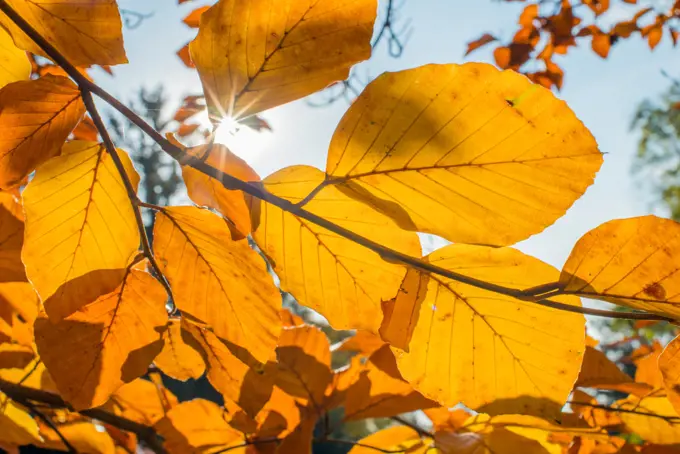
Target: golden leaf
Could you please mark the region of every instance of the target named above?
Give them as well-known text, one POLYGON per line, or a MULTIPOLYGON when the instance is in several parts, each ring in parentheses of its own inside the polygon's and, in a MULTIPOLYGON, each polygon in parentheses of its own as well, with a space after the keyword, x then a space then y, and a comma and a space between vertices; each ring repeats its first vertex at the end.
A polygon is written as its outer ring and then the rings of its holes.
POLYGON ((314 2, 295 0, 221 0, 201 15, 198 37, 190 45, 191 58, 198 69, 211 113, 219 118, 227 116, 244 117, 304 97, 348 76, 351 65, 369 58, 371 51, 370 41, 376 16, 377 0, 361 0, 339 3, 333 0, 322 0, 314 2))
POLYGON ((676 258, 680 252, 680 223, 654 216, 639 217, 609 221, 588 232, 577 242, 564 266, 560 279, 560 285, 564 292, 604 300, 629 307, 680 319, 680 267, 676 258))
POLYGON ((395 358, 389 347, 385 345, 371 355, 365 365, 363 371, 357 381, 348 388, 346 396, 345 409, 345 420, 356 420, 368 418, 389 417, 409 412, 437 406, 436 402, 424 397, 402 378, 399 372, 395 358))
POLYGON ((24 226, 22 207, 12 193, 0 190, 0 282, 9 282, 26 281, 26 276, 23 263, 21 261, 21 249, 23 244, 24 226))
POLYGON ((0 422, 0 444, 22 445, 33 444, 38 444, 41 439, 36 421, 30 416, 28 412, 8 398, 6 395, 0 392, 0 422))
POLYGON ((658 358, 658 367, 663 379, 663 384, 666 390, 668 399, 677 413, 680 414, 680 337, 675 337, 672 341, 668 343, 658 358))
MULTIPOLYGON (((260 202, 253 210, 253 235, 258 245, 268 257, 281 282, 281 288, 293 294, 298 301, 322 314, 335 329, 364 329, 377 333, 382 318, 380 301, 393 298, 405 273, 403 266, 383 260, 379 255, 345 238, 265 202, 260 202)), ((416 256, 420 256, 420 245, 416 234, 401 230, 391 219, 368 206, 356 201, 345 191, 331 184, 320 188, 303 207, 310 212, 336 223, 340 226, 399 251, 416 256)), ((296 166, 283 169, 267 177, 263 182, 267 190, 294 203, 302 201, 324 182, 324 174, 320 170, 307 166, 296 166)))
POLYGON ((613 406, 626 410, 632 410, 632 412, 619 412, 618 414, 628 428, 648 442, 665 445, 680 444, 680 427, 678 420, 670 421, 657 417, 649 416, 649 414, 665 417, 679 418, 670 401, 664 397, 647 397, 639 399, 629 395, 628 399, 618 402, 613 406))
POLYGON ((275 287, 262 258, 250 248, 246 240, 232 241, 227 222, 209 211, 193 207, 169 207, 157 213, 154 231, 154 251, 162 271, 170 282, 177 307, 182 311, 211 326, 217 336, 234 345, 244 348, 259 362, 265 363, 273 353, 281 327, 281 322, 278 312, 282 303, 279 290, 275 287))
POLYGON ((117 415, 145 425, 152 426, 159 420, 172 408, 178 405, 178 400, 168 389, 150 381, 138 378, 122 386, 113 394, 103 408, 117 415))
POLYGON ((25 52, 16 47, 11 37, 5 29, 0 26, 0 88, 12 82, 22 80, 26 80, 30 77, 31 71, 31 65, 25 52))
POLYGON ((326 173, 337 183, 352 183, 362 189, 354 195, 369 204, 381 204, 402 228, 436 234, 455 242, 508 245, 544 230, 563 214, 591 183, 602 162, 602 156, 593 137, 564 102, 557 99, 550 91, 531 82, 513 71, 499 71, 489 64, 469 63, 462 65, 429 65, 400 72, 383 74, 370 84, 352 105, 339 124, 330 145, 326 173))
POLYGON ((183 340, 181 323, 179 319, 171 319, 168 328, 164 334, 164 347, 154 361, 157 367, 167 375, 177 380, 185 381, 189 379, 197 379, 202 376, 205 371, 205 364, 200 354, 183 340))
MULTIPOLYGON (((182 166, 182 173, 187 189, 188 195, 196 204, 206 206, 217 210, 232 222, 237 232, 243 237, 251 233, 251 225, 249 205, 249 196, 240 191, 226 189, 221 182, 199 171, 188 166, 182 166)), ((211 144, 187 149, 187 153, 193 156, 202 158, 207 164, 225 173, 247 182, 260 181, 259 175, 243 160, 231 152, 226 146, 218 144, 211 144)))
POLYGON ((161 333, 167 322, 167 314, 165 308, 166 294, 163 286, 147 273, 130 269, 121 284, 112 292, 102 296, 57 323, 53 323, 45 316, 39 317, 35 324, 36 342, 41 357, 64 398, 76 409, 84 409, 98 406, 106 402, 112 393, 123 385, 146 373, 148 367, 162 347, 161 333))
MULTIPOLYGON (((226 448, 244 443, 244 438, 242 434, 228 424, 228 416, 224 410, 214 403, 203 399, 195 399, 180 404, 175 407, 162 419, 154 427, 164 439, 164 446, 170 454, 205 453, 216 451, 220 448, 226 448)), ((239 452, 231 450, 235 453, 239 452)))
MULTIPOLYGON (((103 431, 92 422, 82 421, 76 421, 57 425, 58 430, 69 442, 78 453, 97 454, 112 454, 116 453, 115 445, 113 440, 107 432, 103 431)), ((44 439, 42 443, 37 444, 40 448, 49 450, 68 451, 68 450, 59 436, 53 429, 45 425, 41 425, 41 434, 44 439)))
POLYGON ((76 85, 65 77, 48 75, 39 79, 14 82, 7 85, 0 90, 0 188, 5 189, 21 184, 23 179, 42 163, 57 155, 68 136, 83 116, 85 108, 76 85))
MULTIPOLYGON (((123 46, 122 25, 118 7, 116 0, 90 0, 86 2, 75 2, 71 0, 6 0, 9 5, 21 16, 30 23, 33 28, 52 45, 74 66, 113 65, 127 62, 123 46)), ((0 22, 10 32, 17 46, 32 53, 47 57, 43 50, 36 44, 16 25, 4 14, 0 13, 0 22)))
POLYGON ((349 454, 374 454, 378 452, 375 448, 392 452, 403 452, 409 454, 436 454, 440 451, 432 448, 432 440, 425 439, 421 439, 420 435, 414 430, 404 426, 396 426, 381 430, 366 437, 360 440, 361 445, 354 446, 349 452, 349 454))
MULTIPOLYGON (((25 245, 21 253, 28 277, 44 302, 47 313, 53 320, 59 320, 102 295, 112 291, 120 284, 127 266, 136 253, 140 240, 132 205, 111 157, 103 145, 93 142, 74 141, 64 145, 61 155, 43 164, 22 194, 26 218, 25 245)), ((129 158, 123 151, 117 151, 135 188, 140 180, 129 158)))
POLYGON ((575 384, 576 387, 593 388, 612 390, 644 396, 653 390, 652 387, 644 383, 636 383, 633 379, 618 368, 617 365, 607 358, 606 354, 592 347, 586 347, 581 369, 575 384))
MULTIPOLYGON (((585 346, 585 321, 582 315, 540 306, 434 275, 427 275, 414 270, 409 270, 389 316, 388 312, 381 330, 382 338, 405 351, 395 350, 399 369, 404 378, 424 395, 449 407, 462 402, 470 408, 488 413, 519 413, 553 416, 560 410, 569 395, 579 371, 585 346)), ((558 272, 549 265, 513 249, 454 244, 434 252, 425 259, 434 265, 485 281, 519 289, 528 288, 557 279, 558 272)), ((561 297, 556 300, 575 306, 581 305, 577 297, 561 297)))

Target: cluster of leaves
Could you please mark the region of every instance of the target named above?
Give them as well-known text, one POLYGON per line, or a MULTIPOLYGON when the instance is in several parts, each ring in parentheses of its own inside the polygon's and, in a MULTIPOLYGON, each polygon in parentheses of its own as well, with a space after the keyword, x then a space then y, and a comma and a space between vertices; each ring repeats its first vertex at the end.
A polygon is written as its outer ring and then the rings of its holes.
MULTIPOLYGON (((2 49, 4 86, 0 90, 0 287, 3 335, 0 350, 5 366, 0 384, 2 440, 7 449, 32 442, 87 453, 133 450, 138 438, 157 452, 271 451, 279 454, 310 452, 312 441, 344 443, 314 429, 333 408, 343 407, 345 420, 391 416, 427 408, 436 431, 398 427, 377 433, 352 448, 357 452, 601 452, 610 444, 636 452, 680 443, 680 430, 675 425, 680 379, 677 338, 648 362, 658 365, 662 379, 631 381, 586 343, 584 313, 673 322, 680 317, 680 223, 651 216, 609 221, 581 237, 561 271, 510 246, 552 225, 587 190, 603 161, 593 136, 563 101, 518 73, 479 63, 431 65, 382 75, 366 87, 341 120, 330 143, 325 171, 307 166, 290 166, 263 179, 225 147, 211 142, 190 148, 159 132, 85 76, 83 67, 126 63, 116 0, 0 0, 0 22, 9 34, 2 49), (93 100, 94 94, 119 111, 179 162, 192 206, 156 206, 137 197, 138 175, 126 152, 115 147, 93 100), (333 328, 360 330, 355 341, 360 354, 346 370, 332 371, 328 341, 322 333, 281 312, 281 289, 324 316, 333 328), (149 371, 151 367, 183 381, 204 374, 224 398, 224 407, 198 400, 178 404, 149 371), (578 400, 577 387, 622 386, 630 396, 610 407, 578 400), (52 60, 66 73, 29 76, 26 51, 52 60), (616 424, 561 410, 572 393, 580 406, 616 414, 616 424), (422 258, 417 231, 438 235, 454 243, 422 258), (596 298, 631 308, 633 312, 609 312, 582 307, 580 297, 596 298), (634 445, 609 434, 610 425, 636 433, 646 442, 634 445), (142 210, 154 213, 153 245, 144 230, 142 210), (73 137, 83 121, 94 138, 73 137), (106 432, 97 431, 92 420, 105 422, 106 432), (459 404, 474 412, 448 410, 459 404)), ((214 120, 233 121, 303 97, 347 77, 353 64, 370 57, 377 1, 308 1, 220 0, 203 12, 189 51, 202 82, 206 106, 214 120)))
MULTIPOLYGON (((666 10, 660 8, 652 2, 648 5, 638 4, 638 0, 585 0, 574 2, 567 0, 519 0, 527 3, 518 20, 519 28, 510 41, 499 45, 493 50, 497 66, 524 72, 531 80, 550 88, 554 86, 559 89, 563 84, 564 70, 553 60, 556 55, 564 55, 581 40, 590 40, 592 50, 602 58, 607 58, 612 47, 620 41, 638 34, 648 42, 649 47, 653 50, 667 33, 675 47, 680 36, 680 2, 676 1, 666 10), (621 11, 629 12, 628 18, 620 19, 621 11), (608 18, 611 13, 614 19, 608 18)), ((500 40, 492 33, 487 33, 469 43, 467 53, 500 40)), ((508 2, 518 0, 502 0, 508 2)))

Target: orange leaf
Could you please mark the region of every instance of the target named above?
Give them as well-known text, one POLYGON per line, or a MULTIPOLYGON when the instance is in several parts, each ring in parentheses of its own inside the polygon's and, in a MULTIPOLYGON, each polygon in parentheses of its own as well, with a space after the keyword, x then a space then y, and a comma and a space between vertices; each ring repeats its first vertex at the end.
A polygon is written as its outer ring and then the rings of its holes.
POLYGON ((139 378, 131 382, 120 387, 111 397, 104 407, 107 410, 115 414, 142 424, 149 425, 153 425, 168 412, 172 408, 178 405, 178 400, 168 389, 150 381, 139 378))
POLYGON ((201 16, 205 11, 209 9, 209 6, 203 6, 197 8, 191 12, 182 20, 185 24, 191 28, 198 28, 201 16))
POLYGON ((85 108, 76 85, 67 78, 58 76, 46 76, 39 79, 13 82, 0 89, 0 170, 0 188, 5 189, 17 185, 40 164, 57 155, 68 136, 84 114, 85 108))
POLYGON ((23 243, 24 231, 23 211, 20 203, 12 193, 0 190, 0 282, 7 282, 26 281, 26 276, 24 266, 21 260, 21 251, 23 243))
POLYGON ((469 55, 472 52, 482 47, 487 44, 488 44, 497 40, 497 38, 490 34, 486 33, 476 40, 472 41, 467 44, 467 49, 465 55, 469 55))
POLYGON ((164 334, 164 348, 155 359, 154 362, 165 374, 177 380, 185 381, 189 379, 196 379, 202 376, 205 370, 205 364, 200 354, 191 346, 186 343, 183 338, 181 323, 179 319, 171 319, 168 327, 164 334))
POLYGON ((582 366, 574 387, 593 388, 615 390, 640 395, 645 395, 653 389, 650 386, 642 383, 635 383, 632 378, 619 369, 616 364, 607 358, 606 354, 592 347, 586 347, 582 366))

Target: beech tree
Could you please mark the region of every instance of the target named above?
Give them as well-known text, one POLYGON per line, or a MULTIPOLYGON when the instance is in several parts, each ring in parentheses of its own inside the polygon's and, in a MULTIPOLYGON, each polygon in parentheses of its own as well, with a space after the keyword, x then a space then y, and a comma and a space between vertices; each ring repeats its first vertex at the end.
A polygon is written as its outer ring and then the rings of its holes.
MULTIPOLYGON (((84 453, 152 451, 175 453, 309 453, 315 444, 347 445, 353 453, 534 453, 673 452, 680 443, 680 338, 635 352, 636 377, 623 373, 585 333, 585 315, 675 324, 680 316, 680 223, 653 216, 610 220, 582 236, 561 271, 512 247, 543 230, 561 217, 592 183, 602 163, 602 152, 584 123, 547 88, 512 70, 481 63, 433 64, 381 75, 367 86, 347 110, 329 144, 326 169, 292 165, 262 179, 245 161, 209 137, 199 146, 186 146, 172 133, 163 134, 91 80, 87 68, 127 63, 116 0, 0 0, 1 72, 0 111, 0 444, 10 452, 25 444, 84 453), (136 193, 140 178, 126 150, 116 147, 94 101, 95 97, 117 110, 180 165, 192 206, 162 206, 142 200, 136 193), (180 403, 158 378, 157 370, 180 381, 205 376, 223 398, 224 406, 201 398, 180 403), (282 309, 282 291, 324 316, 335 330, 354 330, 354 336, 337 346, 318 328, 282 309), (369 418, 389 418, 394 424, 359 441, 333 437, 335 410, 342 409, 342 424, 369 418), (439 235, 452 243, 423 257, 417 232, 439 235), (604 404, 583 390, 612 390, 626 393, 622 399, 604 404), (581 298, 600 299, 626 308, 613 312, 582 305, 581 298), (332 367, 332 357, 342 350, 355 353, 343 368, 332 367), (153 244, 145 231, 142 213, 154 215, 153 244), (423 410, 430 423, 405 419, 403 414, 423 410)), ((258 113, 316 92, 348 77, 353 65, 370 57, 377 0, 221 0, 200 12, 197 35, 187 50, 202 83, 204 96, 188 97, 173 119, 183 124, 206 108, 214 124, 239 121, 264 128, 258 113)))

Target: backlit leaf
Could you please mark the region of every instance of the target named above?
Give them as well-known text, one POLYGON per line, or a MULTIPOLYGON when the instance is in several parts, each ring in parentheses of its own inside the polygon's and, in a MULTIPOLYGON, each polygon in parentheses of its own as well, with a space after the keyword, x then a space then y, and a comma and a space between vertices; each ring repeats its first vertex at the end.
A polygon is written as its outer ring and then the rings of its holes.
POLYGON ((41 440, 37 423, 24 408, 16 404, 4 394, 0 392, 0 429, 0 443, 3 444, 23 445, 37 443, 41 440))
POLYGON ((211 326, 216 335, 230 343, 247 349, 256 360, 264 364, 273 353, 281 326, 278 312, 282 304, 279 290, 275 287, 262 259, 248 244, 246 240, 235 241, 231 239, 229 228, 225 220, 207 210, 191 207, 169 207, 157 213, 154 231, 154 250, 162 270, 170 282, 177 307, 182 311, 211 326))
POLYGON ((404 426, 395 426, 377 432, 364 438, 359 441, 363 446, 355 446, 349 452, 349 454, 374 454, 379 451, 371 448, 378 448, 384 450, 395 452, 402 452, 410 454, 435 454, 438 452, 432 449, 432 440, 426 439, 421 439, 420 435, 412 429, 404 426))
MULTIPOLYGON (((28 277, 41 297, 49 317, 57 321, 103 294, 113 291, 120 283, 125 269, 135 254, 139 245, 139 235, 132 206, 113 161, 103 145, 93 142, 74 141, 64 145, 61 155, 52 159, 40 167, 22 195, 26 217, 25 245, 22 251, 22 257, 28 277)), ((139 179, 129 158, 120 150, 118 154, 135 189, 139 179)))
MULTIPOLYGON (((96 454, 112 454, 117 453, 114 442, 110 435, 106 432, 97 427, 94 423, 85 421, 77 421, 57 425, 59 431, 79 453, 96 454)), ((41 434, 44 439, 42 443, 37 444, 40 448, 52 450, 67 451, 66 447, 59 436, 54 430, 47 426, 41 426, 41 434)))
MULTIPOLYGON (((7 0, 17 13, 25 19, 74 66, 105 65, 128 63, 123 46, 122 25, 118 7, 115 0, 93 0, 75 2, 71 0, 7 0)), ((44 52, 6 16, 0 13, 0 21, 4 27, 8 29, 18 47, 39 55, 46 56, 44 52)))
POLYGON ((223 395, 224 399, 232 402, 240 407, 248 417, 253 418, 263 407, 270 397, 274 381, 273 376, 254 369, 247 365, 231 352, 227 346, 210 330, 193 323, 184 323, 184 329, 191 337, 186 340, 192 345, 189 340, 193 339, 206 364, 208 379, 215 389, 223 395))
POLYGON ((579 387, 612 390, 644 396, 653 390, 652 387, 644 383, 636 383, 633 379, 618 368, 616 364, 607 358, 606 354, 592 347, 586 347, 582 365, 575 386, 579 387))
POLYGON ((400 72, 383 74, 370 84, 352 105, 339 124, 330 145, 326 171, 333 182, 357 185, 362 191, 354 195, 367 203, 381 203, 389 214, 397 220, 403 228, 437 234, 451 241, 500 245, 511 244, 541 231, 562 216, 591 183, 602 162, 602 156, 593 137, 564 102, 557 99, 552 93, 513 71, 499 71, 489 64, 470 63, 462 65, 429 65, 400 72))
MULTIPOLYGON (((391 311, 387 313, 381 334, 391 344, 409 351, 394 350, 401 375, 424 395, 450 407, 462 401, 469 408, 490 413, 517 413, 554 416, 566 401, 579 371, 585 347, 585 323, 583 316, 536 305, 433 275, 428 276, 414 270, 409 270, 391 311)), ((556 280, 558 272, 549 265, 513 249, 454 244, 435 251, 426 258, 431 264, 488 282, 521 289, 556 280)), ((556 300, 575 306, 581 305, 577 298, 565 297, 556 300)))
POLYGON ((219 117, 230 116, 238 117, 250 115, 306 96, 325 87, 333 82, 347 78, 351 65, 369 58, 371 51, 370 41, 376 16, 377 0, 359 0, 339 3, 333 0, 308 1, 304 0, 221 0, 201 15, 198 37, 190 45, 191 57, 199 71, 211 113, 219 117))
POLYGON ((168 328, 164 334, 164 345, 163 349, 155 359, 154 362, 165 374, 175 379, 183 381, 190 379, 196 379, 202 376, 205 370, 205 365, 203 359, 197 351, 183 340, 181 323, 179 319, 172 319, 169 324, 168 328))
MULTIPOLYGON (((203 453, 218 451, 214 448, 225 448, 236 445, 243 444, 244 440, 242 434, 228 424, 227 420, 228 416, 224 410, 214 403, 203 399, 196 399, 180 404, 172 409, 167 415, 156 424, 155 428, 164 439, 164 446, 170 454, 203 453)), ((231 450, 235 453, 241 453, 231 450)))
POLYGON ((436 402, 424 397, 402 378, 397 367, 395 358, 389 347, 385 345, 370 356, 358 380, 348 388, 345 406, 345 420, 354 420, 370 418, 395 416, 399 414, 437 406, 436 402))
POLYGON ((11 193, 0 190, 0 282, 6 282, 25 281, 26 277, 23 263, 21 261, 21 250, 23 243, 24 229, 24 225, 22 208, 16 197, 11 193))
POLYGON ((111 293, 104 295, 57 323, 53 323, 45 316, 38 318, 35 325, 37 346, 41 357, 59 389, 62 396, 77 409, 91 408, 105 403, 114 391, 143 374, 162 347, 161 333, 167 322, 167 314, 165 308, 166 293, 161 284, 147 273, 130 269, 121 284, 111 293))
MULTIPOLYGON (((182 173, 187 189, 188 195, 196 204, 206 206, 217 210, 231 221, 236 230, 243 238, 251 233, 251 225, 249 205, 249 197, 241 191, 227 190, 220 181, 206 175, 199 171, 188 166, 182 166, 182 173)), ((251 182, 261 181, 259 175, 243 160, 231 152, 226 146, 218 144, 213 144, 189 148, 185 151, 191 155, 202 158, 208 164, 215 168, 244 181, 251 182)))
POLYGON ((369 356, 385 344, 385 342, 378 336, 367 331, 359 330, 355 335, 344 340, 337 349, 339 351, 344 351, 357 352, 363 355, 369 356))
POLYGON ((631 396, 626 400, 617 403, 619 408, 626 410, 633 410, 633 412, 619 412, 620 417, 628 428, 648 442, 666 445, 680 444, 680 420, 669 421, 656 417, 650 417, 644 413, 662 416, 679 418, 668 398, 662 397, 647 397, 640 399, 635 398, 631 396))
POLYGON ((142 424, 152 426, 160 419, 172 408, 178 404, 178 400, 169 390, 150 381, 139 378, 122 386, 114 393, 106 404, 104 408, 109 411, 120 416, 142 424))
POLYGON ((663 378, 663 384, 666 390, 668 399, 671 403, 678 414, 680 414, 680 337, 676 337, 665 347, 658 359, 658 367, 663 378))
POLYGON ((25 52, 16 47, 11 37, 4 28, 0 27, 0 88, 12 82, 29 79, 31 71, 31 65, 25 52))
POLYGON ((76 85, 65 77, 47 75, 39 79, 14 82, 7 85, 0 90, 0 188, 8 188, 17 185, 40 164, 57 155, 64 142, 85 112, 85 108, 76 85))
POLYGON ((564 266, 560 279, 560 284, 564 292, 600 299, 626 306, 676 318, 680 317, 680 266, 677 260, 680 249, 680 223, 654 216, 639 217, 609 221, 588 232, 577 242, 564 266))
MULTIPOLYGON (((385 261, 377 254, 345 238, 265 202, 260 202, 253 210, 254 237, 258 245, 268 257, 281 282, 281 288, 293 294, 298 301, 322 314, 335 329, 363 329, 377 333, 382 318, 380 301, 393 298, 405 273, 403 266, 385 261)), ((367 237, 396 250, 416 256, 420 255, 419 240, 415 234, 401 230, 391 219, 368 206, 355 200, 348 194, 353 188, 343 190, 328 184, 320 190, 304 205, 305 209, 354 232, 367 237)), ((267 190, 294 203, 301 202, 324 181, 324 174, 320 170, 307 166, 296 166, 283 169, 267 177, 263 182, 267 190)))

